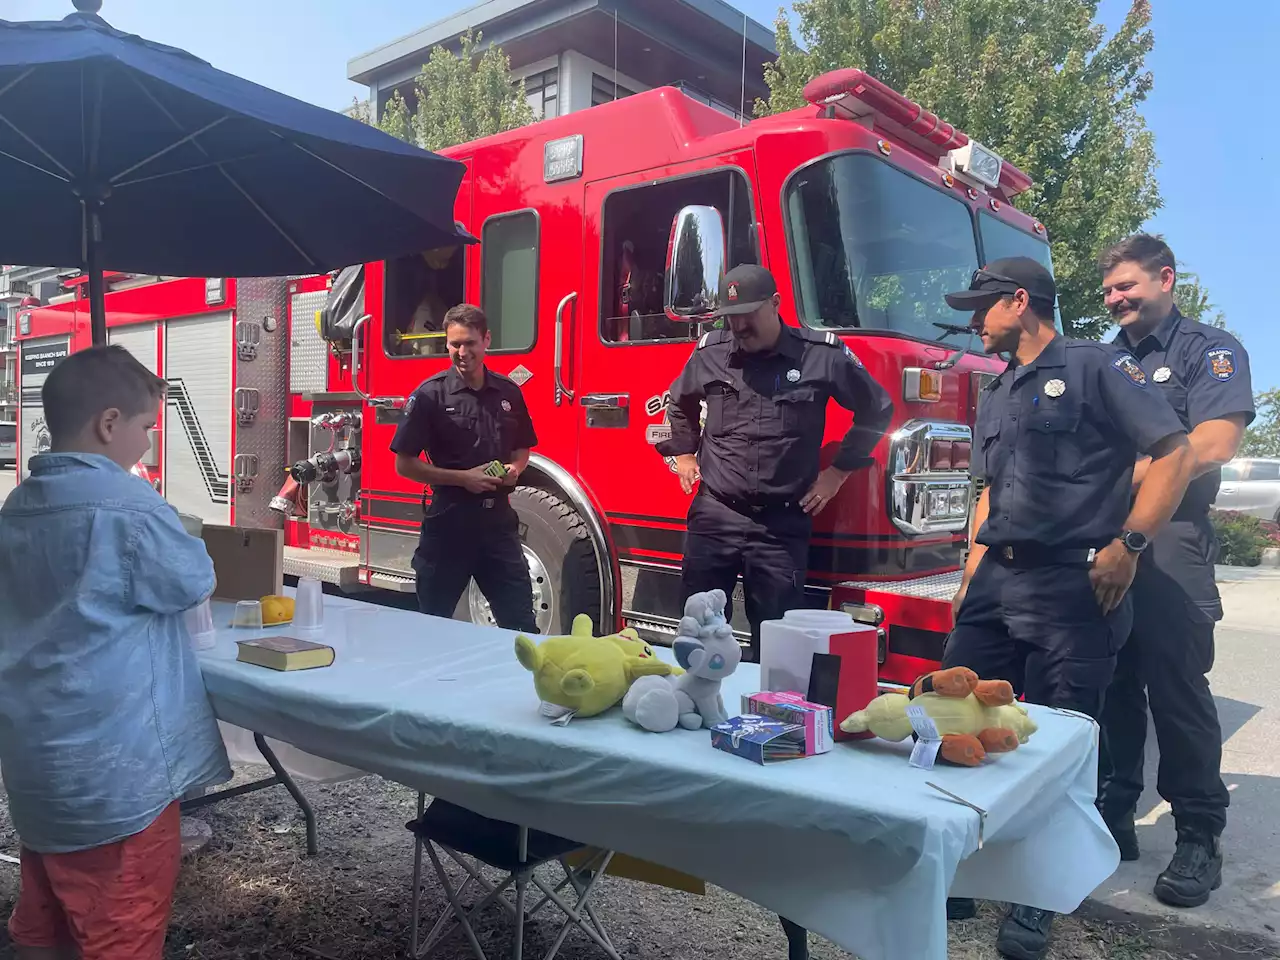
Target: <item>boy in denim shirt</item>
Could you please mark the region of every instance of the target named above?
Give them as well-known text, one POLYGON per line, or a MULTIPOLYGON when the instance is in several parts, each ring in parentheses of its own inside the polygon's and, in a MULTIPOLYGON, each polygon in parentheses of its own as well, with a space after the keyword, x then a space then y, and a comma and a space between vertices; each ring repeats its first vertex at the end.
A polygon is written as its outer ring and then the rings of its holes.
POLYGON ((175 511, 144 481, 128 472, 147 450, 165 385, 121 347, 109 345, 71 354, 51 371, 41 391, 53 449, 30 460, 30 476, 12 491, 0 512, 0 767, 14 825, 21 839, 21 893, 8 926, 20 960, 160 960, 181 856, 179 798, 190 789, 226 781, 232 774, 181 615, 214 591, 214 569, 202 541, 185 533, 175 511))

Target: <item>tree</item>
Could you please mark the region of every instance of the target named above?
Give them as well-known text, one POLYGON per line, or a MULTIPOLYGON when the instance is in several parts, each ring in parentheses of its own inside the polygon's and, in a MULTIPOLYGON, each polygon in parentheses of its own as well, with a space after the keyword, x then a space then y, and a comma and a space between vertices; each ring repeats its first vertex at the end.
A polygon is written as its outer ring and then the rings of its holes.
POLYGON ((1257 417, 1245 434, 1238 455, 1242 456, 1280 458, 1280 388, 1274 388, 1258 395, 1255 399, 1257 417))
POLYGON ((1179 272, 1174 290, 1175 302, 1182 315, 1190 319, 1221 329, 1226 329, 1225 315, 1216 305, 1211 302, 1208 294, 1201 284, 1198 274, 1191 272, 1179 272))
POLYGON ((433 151, 528 124, 537 120, 533 110, 527 101, 523 81, 511 84, 509 59, 498 46, 491 45, 480 54, 482 35, 468 31, 461 39, 461 50, 457 55, 439 44, 432 49, 428 62, 413 82, 413 98, 417 103, 414 111, 397 90, 386 106, 377 126, 389 134, 433 151))
POLYGON ((1095 22, 1096 0, 798 0, 794 4, 803 49, 781 13, 777 22, 778 60, 764 68, 771 96, 755 105, 758 115, 804 106, 803 87, 810 78, 832 69, 856 65, 930 109, 1030 174, 1036 185, 1014 202, 1048 227, 1064 323, 1072 335, 1098 338, 1112 325, 1100 299, 1096 252, 1139 228, 1161 205, 1155 175, 1154 140, 1137 108, 1153 84, 1143 60, 1152 47, 1149 0, 1133 0, 1124 24, 1109 39, 1095 22))

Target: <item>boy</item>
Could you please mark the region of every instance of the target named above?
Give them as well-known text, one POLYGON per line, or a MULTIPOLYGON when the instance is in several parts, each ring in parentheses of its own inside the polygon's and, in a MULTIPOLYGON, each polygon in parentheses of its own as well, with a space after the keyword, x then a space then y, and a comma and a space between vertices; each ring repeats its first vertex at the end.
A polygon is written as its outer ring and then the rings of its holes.
POLYGON ((175 511, 147 483, 128 472, 147 450, 165 385, 123 349, 108 345, 72 354, 53 368, 41 390, 51 451, 31 458, 30 476, 14 489, 0 511, 0 767, 14 825, 21 839, 21 893, 8 926, 20 960, 160 960, 181 856, 179 798, 190 789, 226 781, 232 774, 183 622, 182 612, 208 598, 214 587, 213 567, 201 540, 185 534, 175 511))

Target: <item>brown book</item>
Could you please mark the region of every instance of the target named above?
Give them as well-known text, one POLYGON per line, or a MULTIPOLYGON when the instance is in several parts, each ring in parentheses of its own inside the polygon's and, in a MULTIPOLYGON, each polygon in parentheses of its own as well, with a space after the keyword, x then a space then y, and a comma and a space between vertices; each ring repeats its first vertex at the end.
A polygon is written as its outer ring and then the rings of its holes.
POLYGON ((238 661, 252 664, 280 671, 302 670, 327 667, 335 661, 335 652, 332 647, 290 637, 274 636, 238 642, 238 661))

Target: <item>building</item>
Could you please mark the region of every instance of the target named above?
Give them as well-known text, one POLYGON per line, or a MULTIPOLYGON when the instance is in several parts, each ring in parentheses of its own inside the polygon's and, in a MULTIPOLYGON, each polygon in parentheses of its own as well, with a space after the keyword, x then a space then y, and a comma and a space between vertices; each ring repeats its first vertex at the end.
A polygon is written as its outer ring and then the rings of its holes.
POLYGON ((79 271, 54 268, 7 265, 0 267, 0 421, 14 421, 17 414, 17 370, 18 354, 15 337, 19 332, 16 327, 21 306, 34 300, 46 305, 64 293, 61 281, 67 276, 74 275, 79 271))
POLYGON ((484 44, 498 44, 510 59, 513 80, 523 80, 530 103, 539 118, 566 114, 659 86, 671 85, 733 116, 750 115, 754 100, 768 94, 763 65, 778 56, 773 32, 721 0, 486 0, 349 61, 348 78, 369 87, 369 103, 378 116, 397 89, 412 104, 412 81, 438 44, 457 52, 461 38, 469 29, 482 33, 484 44))

